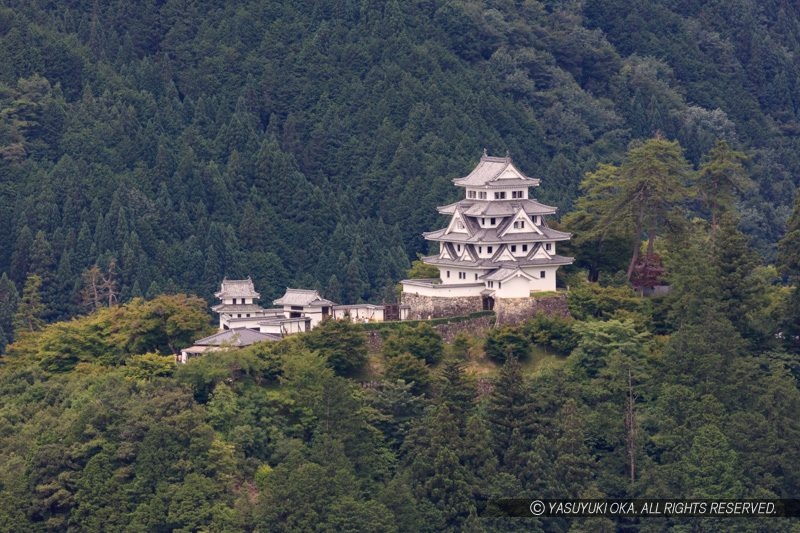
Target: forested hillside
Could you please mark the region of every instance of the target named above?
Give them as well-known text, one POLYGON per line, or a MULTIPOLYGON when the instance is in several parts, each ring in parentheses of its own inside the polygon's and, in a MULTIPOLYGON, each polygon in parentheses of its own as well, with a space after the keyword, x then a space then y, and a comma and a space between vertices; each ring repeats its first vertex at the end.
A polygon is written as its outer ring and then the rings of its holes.
POLYGON ((753 327, 779 329, 785 288, 765 286, 728 267, 728 251, 694 235, 674 266, 673 293, 665 298, 640 298, 627 289, 578 282, 568 292, 571 319, 538 316, 523 325, 492 328, 485 337, 460 335, 448 344, 430 324, 386 323, 378 345, 368 341, 362 325, 329 320, 310 332, 237 350, 212 353, 177 366, 170 352, 203 334, 207 319, 202 299, 177 295, 134 301, 20 335, 0 364, 0 531, 195 531, 500 532, 513 531, 580 532, 689 531, 794 532, 797 518, 494 518, 485 516, 488 498, 796 498, 800 491, 800 364, 788 337, 753 335, 753 327))
POLYGON ((311 2, 263 1, 75 1, 5 1, 0 12, 0 272, 6 272, 19 295, 29 275, 42 277, 43 318, 49 321, 77 314, 90 276, 113 278, 121 300, 183 290, 209 298, 223 276, 251 276, 267 302, 289 285, 321 288, 329 299, 349 302, 386 299, 416 253, 426 251, 420 233, 439 225, 435 209, 456 195, 449 181, 473 167, 484 146, 497 155, 508 151, 524 172, 542 178, 541 199, 569 211, 583 175, 602 162, 619 163, 632 140, 651 137, 658 131, 679 142, 695 167, 719 138, 748 155, 747 170, 758 186, 743 198, 741 226, 768 260, 785 226, 800 168, 797 6, 784 2, 623 2, 329 1, 311 2))

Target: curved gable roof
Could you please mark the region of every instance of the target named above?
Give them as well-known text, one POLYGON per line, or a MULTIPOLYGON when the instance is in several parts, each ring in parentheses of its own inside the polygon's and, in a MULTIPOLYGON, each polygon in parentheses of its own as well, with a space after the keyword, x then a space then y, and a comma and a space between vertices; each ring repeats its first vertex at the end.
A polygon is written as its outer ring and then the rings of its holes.
POLYGON ((287 288, 285 294, 280 298, 273 301, 274 305, 311 307, 309 306, 331 306, 336 304, 332 301, 322 298, 319 293, 315 290, 299 289, 287 288))
POLYGON ((477 187, 491 185, 502 185, 505 180, 511 185, 537 186, 540 180, 532 178, 526 176, 519 171, 512 162, 510 156, 502 157, 489 156, 484 152, 477 166, 465 177, 453 179, 453 183, 458 186, 469 187, 477 187))
POLYGON ((215 293, 215 297, 220 299, 231 298, 241 298, 239 297, 258 299, 260 298, 260 294, 255 291, 252 279, 248 277, 247 279, 241 280, 232 280, 224 279, 221 284, 221 290, 215 293))

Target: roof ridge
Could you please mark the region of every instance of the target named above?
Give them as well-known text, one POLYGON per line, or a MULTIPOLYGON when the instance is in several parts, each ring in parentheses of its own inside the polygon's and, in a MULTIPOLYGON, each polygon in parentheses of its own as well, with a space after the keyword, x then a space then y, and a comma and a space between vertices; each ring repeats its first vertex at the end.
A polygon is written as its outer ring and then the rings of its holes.
POLYGON ((305 292, 312 293, 316 293, 319 292, 315 289, 303 289, 293 288, 287 287, 286 291, 305 292))

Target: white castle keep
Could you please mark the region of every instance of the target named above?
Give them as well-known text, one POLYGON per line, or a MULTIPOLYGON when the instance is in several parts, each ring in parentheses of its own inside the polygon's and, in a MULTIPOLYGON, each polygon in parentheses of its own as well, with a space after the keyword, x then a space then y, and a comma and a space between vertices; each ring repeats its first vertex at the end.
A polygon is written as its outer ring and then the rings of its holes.
POLYGON ((572 264, 573 258, 556 254, 557 243, 569 240, 571 234, 551 229, 545 218, 556 213, 556 208, 542 204, 530 196, 529 188, 539 186, 540 180, 526 176, 517 169, 510 157, 491 157, 484 152, 479 163, 467 176, 452 180, 455 185, 464 189, 464 199, 437 209, 442 214, 450 217, 447 227, 422 234, 427 240, 439 243, 439 254, 422 258, 423 262, 439 269, 439 279, 408 279, 402 281, 404 303, 411 304, 411 316, 441 315, 470 310, 493 309, 496 299, 529 298, 533 292, 556 291, 556 272, 560 266, 572 264), (447 311, 447 299, 458 299, 460 304, 447 311))

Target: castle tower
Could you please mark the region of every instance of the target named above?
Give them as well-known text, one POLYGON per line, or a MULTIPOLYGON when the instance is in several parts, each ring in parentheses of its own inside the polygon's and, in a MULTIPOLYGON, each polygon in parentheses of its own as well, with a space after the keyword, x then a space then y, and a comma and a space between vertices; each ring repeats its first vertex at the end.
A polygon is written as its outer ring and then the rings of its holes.
POLYGON ((212 307, 212 311, 219 314, 219 330, 253 327, 253 319, 266 316, 266 310, 255 302, 261 297, 255 289, 252 281, 249 277, 244 280, 233 280, 223 279, 220 290, 214 294, 222 302, 212 307))
POLYGON ((508 157, 489 157, 485 151, 479 163, 467 176, 454 179, 453 184, 464 189, 464 199, 437 209, 440 213, 449 217, 449 222, 445 228, 423 234, 426 240, 440 243, 438 255, 424 257, 422 261, 439 269, 439 280, 403 280, 403 301, 417 310, 416 315, 442 315, 436 300, 449 299, 450 314, 492 308, 496 298, 528 298, 531 293, 556 290, 556 272, 560 266, 571 264, 574 259, 556 254, 556 243, 570 239, 570 234, 552 229, 547 225, 546 217, 555 213, 557 208, 541 204, 529 195, 529 188, 539 186, 539 180, 523 175, 508 157))

